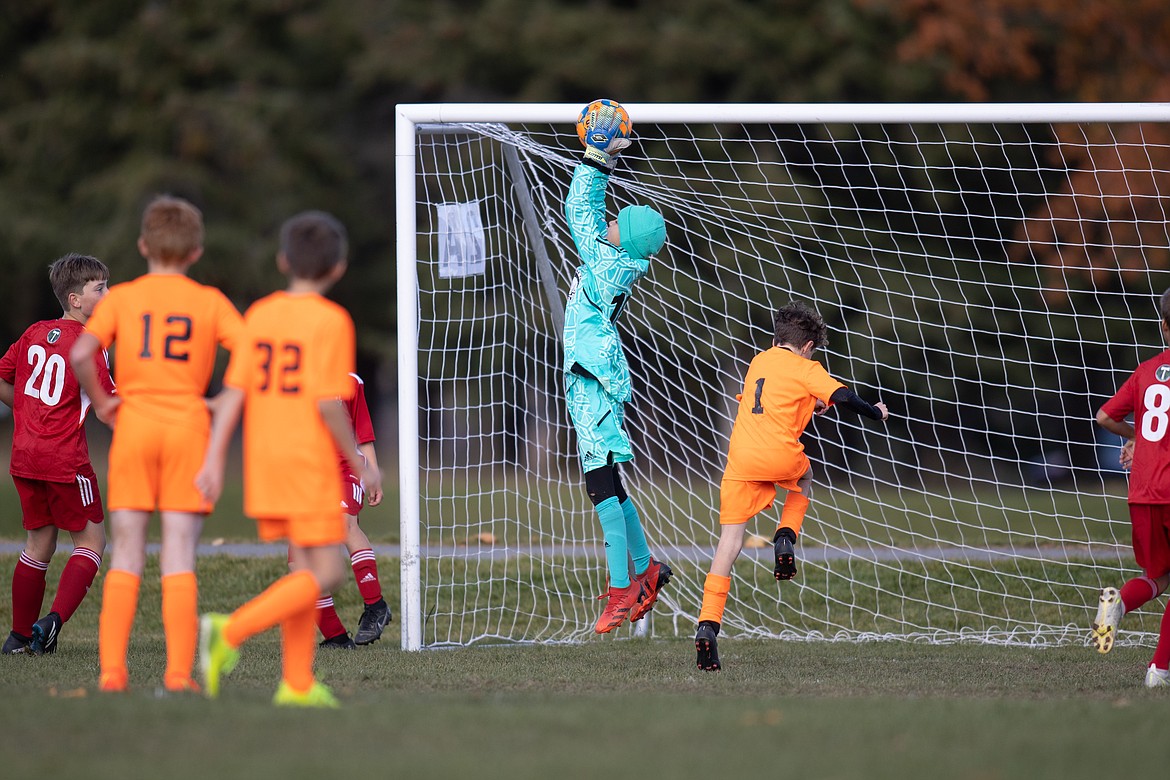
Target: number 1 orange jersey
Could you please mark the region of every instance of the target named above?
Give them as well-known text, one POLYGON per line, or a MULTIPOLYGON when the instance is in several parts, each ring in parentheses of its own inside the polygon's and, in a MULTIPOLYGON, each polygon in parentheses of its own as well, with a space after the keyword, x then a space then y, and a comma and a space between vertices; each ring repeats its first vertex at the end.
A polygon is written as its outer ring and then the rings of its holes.
POLYGON ((830 395, 844 385, 830 376, 820 363, 803 357, 784 347, 772 347, 754 358, 748 370, 730 442, 724 480, 782 482, 797 479, 808 469, 808 462, 800 438, 811 419, 817 399, 829 404, 830 395))
POLYGON ((147 274, 132 281, 112 286, 85 326, 107 348, 116 341, 114 374, 119 394, 126 408, 163 421, 188 418, 192 413, 203 414, 204 397, 214 369, 217 345, 232 349, 242 326, 242 318, 231 302, 216 288, 202 285, 183 275, 147 274))
POLYGON ((318 402, 327 399, 349 400, 354 391, 355 338, 353 322, 344 308, 316 294, 274 293, 256 302, 245 314, 244 331, 229 365, 224 384, 245 391, 244 434, 244 512, 254 518, 280 518, 325 513, 342 514, 342 481, 338 478, 336 446, 318 410, 318 402))

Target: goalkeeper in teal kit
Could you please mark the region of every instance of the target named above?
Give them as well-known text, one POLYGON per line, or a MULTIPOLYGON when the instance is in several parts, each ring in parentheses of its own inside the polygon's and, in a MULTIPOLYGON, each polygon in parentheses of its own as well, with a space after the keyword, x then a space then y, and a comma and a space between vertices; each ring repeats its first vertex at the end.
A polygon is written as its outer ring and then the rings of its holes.
POLYGON ((629 145, 629 114, 613 101, 596 100, 584 109, 577 127, 586 148, 584 158, 574 171, 564 210, 581 259, 566 307, 564 332, 566 400, 577 439, 588 495, 598 515, 603 532, 609 577, 606 606, 594 629, 598 633, 609 633, 627 619, 632 622, 645 616, 672 575, 669 567, 651 557, 636 506, 622 486, 618 464, 633 460, 632 446, 623 427, 624 405, 632 396, 629 370, 616 323, 635 283, 648 272, 650 257, 665 244, 665 224, 662 215, 648 206, 626 206, 608 225, 605 216, 606 190, 615 156, 629 145))

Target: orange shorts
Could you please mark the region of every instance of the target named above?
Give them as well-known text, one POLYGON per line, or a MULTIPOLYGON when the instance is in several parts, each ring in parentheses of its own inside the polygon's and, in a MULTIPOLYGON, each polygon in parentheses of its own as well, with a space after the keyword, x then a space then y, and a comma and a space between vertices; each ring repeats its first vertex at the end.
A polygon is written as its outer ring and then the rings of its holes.
POLYGON ((720 486, 720 510, 719 521, 721 525, 729 525, 746 523, 760 512, 772 507, 777 493, 777 487, 794 492, 801 492, 796 480, 775 481, 746 481, 723 479, 720 486))
POLYGON ((299 547, 316 547, 344 543, 347 536, 347 524, 344 513, 340 510, 335 513, 327 514, 314 514, 275 518, 256 518, 258 534, 262 541, 273 541, 287 539, 290 543, 299 547))
POLYGON ((209 434, 209 419, 207 413, 178 422, 165 422, 128 410, 124 404, 118 412, 109 454, 108 489, 108 506, 110 510, 169 511, 207 514, 212 511, 213 505, 205 501, 195 486, 195 477, 202 465, 209 434))

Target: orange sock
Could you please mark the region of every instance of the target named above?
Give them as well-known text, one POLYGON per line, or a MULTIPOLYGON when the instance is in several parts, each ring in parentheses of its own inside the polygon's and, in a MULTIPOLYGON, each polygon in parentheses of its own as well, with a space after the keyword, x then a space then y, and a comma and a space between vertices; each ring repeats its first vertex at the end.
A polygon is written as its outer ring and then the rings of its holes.
POLYGON ((789 490, 784 503, 778 528, 790 528, 798 537, 806 513, 810 503, 809 499, 804 494, 789 490))
POLYGON ((310 608, 287 618, 281 623, 282 641, 283 679, 294 692, 301 693, 307 692, 312 686, 314 681, 313 665, 316 646, 316 606, 310 608))
POLYGON ((303 611, 307 611, 312 618, 320 591, 314 574, 304 569, 282 577, 257 596, 237 609, 230 617, 223 631, 223 637, 232 647, 237 647, 250 637, 281 623, 303 611))
POLYGON ((729 593, 731 578, 708 573, 704 585, 703 601, 698 622, 709 621, 721 624, 724 610, 729 593))
POLYGON ((198 631, 197 580, 194 572, 181 572, 162 577, 162 613, 167 652, 167 665, 164 680, 167 684, 182 684, 191 679, 194 662, 198 631))
POLYGON ((125 687, 128 676, 127 652, 138 601, 140 582, 140 576, 121 570, 110 570, 106 575, 103 588, 102 607, 99 620, 99 654, 101 675, 104 687, 108 679, 113 689, 125 687))

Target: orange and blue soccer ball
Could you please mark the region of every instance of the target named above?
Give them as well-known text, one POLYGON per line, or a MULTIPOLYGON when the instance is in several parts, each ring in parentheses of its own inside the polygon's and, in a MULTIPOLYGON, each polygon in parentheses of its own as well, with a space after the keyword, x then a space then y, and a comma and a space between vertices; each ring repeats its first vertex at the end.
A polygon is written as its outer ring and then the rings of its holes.
POLYGON ((597 99, 590 103, 581 110, 577 122, 577 134, 582 144, 586 145, 587 134, 596 129, 602 133, 605 138, 620 137, 629 137, 632 131, 632 123, 626 109, 617 102, 609 99, 597 99), (617 134, 610 132, 616 122, 618 126, 617 134))

